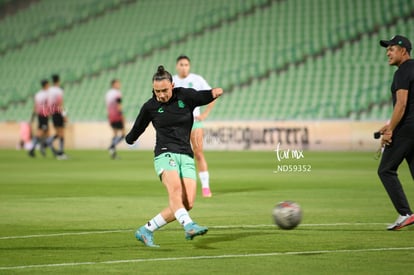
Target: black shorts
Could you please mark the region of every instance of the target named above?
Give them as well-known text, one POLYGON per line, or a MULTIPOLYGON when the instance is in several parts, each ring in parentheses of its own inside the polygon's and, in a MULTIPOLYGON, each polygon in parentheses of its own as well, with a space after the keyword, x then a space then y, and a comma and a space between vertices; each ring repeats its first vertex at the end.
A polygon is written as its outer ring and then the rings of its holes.
POLYGON ((52 119, 54 127, 64 127, 64 119, 63 115, 59 113, 56 113, 52 115, 52 119))
POLYGON ((48 117, 46 116, 38 115, 38 129, 40 129, 46 131, 49 129, 48 124, 48 117))
POLYGON ((113 129, 124 129, 124 125, 123 121, 118 121, 116 122, 111 122, 110 124, 113 129))

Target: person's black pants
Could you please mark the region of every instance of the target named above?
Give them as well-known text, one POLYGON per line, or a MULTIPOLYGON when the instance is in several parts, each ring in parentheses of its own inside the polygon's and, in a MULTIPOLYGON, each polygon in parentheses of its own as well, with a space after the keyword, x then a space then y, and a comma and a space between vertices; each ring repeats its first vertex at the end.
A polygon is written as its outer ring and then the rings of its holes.
POLYGON ((408 201, 401 184, 398 178, 397 169, 404 159, 407 161, 411 174, 414 180, 414 139, 396 135, 392 137, 392 142, 390 146, 386 146, 382 155, 382 158, 378 170, 378 174, 394 206, 399 214, 402 215, 412 214, 408 201))

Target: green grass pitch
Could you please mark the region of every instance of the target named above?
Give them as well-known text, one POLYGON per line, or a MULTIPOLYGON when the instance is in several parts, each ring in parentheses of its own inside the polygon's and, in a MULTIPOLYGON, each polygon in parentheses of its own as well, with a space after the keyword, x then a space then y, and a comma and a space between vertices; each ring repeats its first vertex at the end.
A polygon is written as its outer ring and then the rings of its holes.
MULTIPOLYGON (((58 161, 49 156, 31 159, 23 151, 1 150, 0 155, 0 274, 229 274, 401 274, 414 268, 414 226, 395 232, 385 231, 386 225, 394 221, 397 216, 376 174, 378 161, 373 158, 374 152, 304 152, 304 158, 278 161, 274 151, 254 152, 206 152, 211 176, 212 198, 198 197, 190 216, 198 223, 209 227, 208 235, 185 241, 183 230, 177 222, 172 223, 155 233, 155 241, 162 246, 157 249, 145 247, 134 238, 134 230, 167 205, 166 191, 156 177, 152 164, 152 151, 120 151, 120 160, 110 160, 106 151, 69 151, 70 160, 58 161), (273 206, 281 200, 297 201, 303 209, 303 221, 295 230, 280 230, 273 224, 271 213, 273 206), (291 170, 306 164, 306 172, 274 172, 290 165, 291 170)), ((414 185, 405 162, 400 169, 400 176, 409 198, 414 205, 414 185)))

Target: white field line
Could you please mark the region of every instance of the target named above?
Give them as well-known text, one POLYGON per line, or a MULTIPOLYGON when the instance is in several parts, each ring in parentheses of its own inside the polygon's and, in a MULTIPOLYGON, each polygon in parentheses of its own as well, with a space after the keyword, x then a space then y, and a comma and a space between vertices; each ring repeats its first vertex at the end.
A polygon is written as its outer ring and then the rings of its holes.
POLYGON ((131 229, 124 229, 120 230, 115 230, 99 231, 95 231, 75 232, 58 233, 44 234, 30 235, 14 236, 10 236, 0 237, 0 240, 15 239, 20 239, 37 238, 50 237, 69 236, 84 235, 101 234, 114 233, 125 232, 129 232, 133 230, 131 229))
POLYGON ((384 247, 382 248, 371 248, 361 249, 327 250, 302 251, 280 252, 265 253, 251 254, 230 254, 207 256, 180 257, 158 258, 140 259, 118 260, 95 262, 78 262, 66 263, 50 264, 28 265, 16 266, 0 267, 0 270, 12 270, 36 268, 46 268, 75 266, 90 265, 94 265, 132 263, 147 262, 176 261, 181 261, 213 259, 234 258, 264 257, 268 257, 298 255, 324 254, 345 253, 357 253, 376 252, 399 251, 403 251, 414 250, 414 247, 384 247))
MULTIPOLYGON (((130 232, 134 229, 120 229, 118 230, 110 230, 96 231, 74 232, 55 233, 47 234, 26 235, 16 236, 8 236, 0 237, 0 240, 19 239, 39 238, 54 237, 66 236, 87 235, 100 234, 117 233, 130 232)), ((301 224, 300 227, 319 227, 340 226, 357 226, 380 225, 386 225, 386 223, 328 223, 326 224, 301 224)), ((269 224, 259 224, 255 225, 223 225, 209 226, 209 228, 214 229, 235 229, 252 228, 275 227, 275 225, 269 224)))

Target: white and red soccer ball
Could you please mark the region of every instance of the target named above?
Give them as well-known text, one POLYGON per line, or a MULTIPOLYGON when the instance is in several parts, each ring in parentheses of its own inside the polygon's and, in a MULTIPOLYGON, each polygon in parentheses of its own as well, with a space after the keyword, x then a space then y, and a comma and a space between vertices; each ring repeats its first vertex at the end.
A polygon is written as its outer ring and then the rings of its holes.
POLYGON ((290 201, 283 201, 279 203, 273 208, 273 209, 272 213, 274 221, 277 226, 282 229, 292 229, 299 225, 301 221, 302 217, 302 211, 300 206, 296 202, 290 201))

